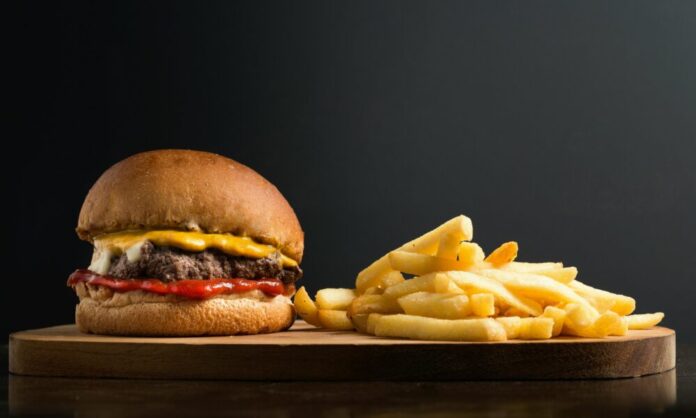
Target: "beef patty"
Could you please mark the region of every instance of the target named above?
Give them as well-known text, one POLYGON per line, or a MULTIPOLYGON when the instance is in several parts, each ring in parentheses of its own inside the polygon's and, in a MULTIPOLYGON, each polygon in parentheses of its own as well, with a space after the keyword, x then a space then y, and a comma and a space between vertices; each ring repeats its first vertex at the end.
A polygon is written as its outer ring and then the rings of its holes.
POLYGON ((112 277, 121 278, 156 278, 166 282, 185 279, 236 278, 254 279, 271 278, 279 278, 286 284, 291 284, 300 279, 303 271, 298 267, 283 268, 279 253, 260 259, 256 259, 229 255, 214 249, 210 249, 195 253, 189 252, 173 247, 157 247, 148 241, 143 244, 140 257, 137 261, 129 262, 125 253, 115 258, 112 262, 107 274, 112 277))

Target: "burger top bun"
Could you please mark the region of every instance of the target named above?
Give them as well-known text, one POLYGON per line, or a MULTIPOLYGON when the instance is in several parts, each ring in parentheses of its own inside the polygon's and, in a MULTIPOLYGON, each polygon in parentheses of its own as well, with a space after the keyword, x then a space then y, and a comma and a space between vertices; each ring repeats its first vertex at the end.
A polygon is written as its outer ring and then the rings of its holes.
POLYGON ((158 150, 136 154, 117 163, 104 172, 90 190, 82 206, 76 230, 81 239, 91 241, 100 234, 129 230, 150 229, 174 229, 213 233, 226 233, 250 237, 259 242, 277 247, 286 255, 299 263, 303 256, 304 234, 292 208, 275 186, 250 168, 231 159, 212 153, 187 150, 158 150))

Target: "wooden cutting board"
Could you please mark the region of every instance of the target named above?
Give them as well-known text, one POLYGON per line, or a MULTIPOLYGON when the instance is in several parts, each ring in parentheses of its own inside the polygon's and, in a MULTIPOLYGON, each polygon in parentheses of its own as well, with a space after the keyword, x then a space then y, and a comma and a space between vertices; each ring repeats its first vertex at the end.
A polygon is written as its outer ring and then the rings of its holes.
POLYGON ((172 338, 113 337, 79 333, 75 325, 64 325, 10 334, 9 357, 10 372, 22 375, 80 377, 261 380, 425 380, 572 379, 632 377, 663 372, 675 367, 675 332, 661 327, 643 331, 630 331, 627 336, 602 339, 557 338, 550 340, 493 342, 487 343, 419 341, 381 338, 350 332, 320 330, 298 321, 288 332, 248 336, 172 338))

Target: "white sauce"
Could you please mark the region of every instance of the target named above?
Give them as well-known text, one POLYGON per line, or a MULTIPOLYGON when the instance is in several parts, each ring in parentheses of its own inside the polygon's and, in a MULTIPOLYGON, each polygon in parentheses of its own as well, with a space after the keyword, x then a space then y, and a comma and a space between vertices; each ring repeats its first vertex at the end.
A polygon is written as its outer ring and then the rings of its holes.
POLYGON ((103 248, 95 247, 91 263, 88 268, 92 271, 99 274, 103 275, 107 273, 110 267, 112 255, 111 251, 107 249, 103 248))
MULTIPOLYGON (((92 271, 99 274, 104 275, 109 271, 111 263, 112 257, 119 255, 111 250, 96 244, 91 262, 88 268, 92 271)), ((128 248, 125 252, 128 262, 136 262, 140 259, 142 247, 145 241, 141 241, 128 248)))
POLYGON ((141 241, 141 242, 135 244, 130 247, 126 250, 126 254, 128 261, 132 263, 136 262, 140 259, 142 246, 144 245, 145 241, 141 241))

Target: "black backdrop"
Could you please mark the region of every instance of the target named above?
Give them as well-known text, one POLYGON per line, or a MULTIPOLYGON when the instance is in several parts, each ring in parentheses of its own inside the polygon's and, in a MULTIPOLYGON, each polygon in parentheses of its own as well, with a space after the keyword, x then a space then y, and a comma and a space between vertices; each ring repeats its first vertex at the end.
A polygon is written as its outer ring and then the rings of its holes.
POLYGON ((666 324, 677 328, 681 339, 696 339, 689 313, 693 312, 696 188, 696 1, 396 2, 319 2, 74 2, 65 4, 22 2, 10 16, 12 54, 4 64, 19 71, 5 80, 12 90, 9 118, 22 129, 5 137, 6 204, 15 210, 5 220, 5 331, 70 322, 76 298, 64 283, 71 270, 88 265, 91 249, 73 233, 79 208, 90 185, 111 164, 138 151, 167 147, 204 149, 228 155, 256 169, 279 187, 295 208, 306 232, 305 285, 312 291, 325 286, 351 286, 357 271, 384 252, 462 212, 473 218, 477 241, 488 251, 503 240, 518 239, 524 260, 561 260, 580 267, 580 278, 591 284, 637 297, 639 311, 666 310, 666 324))

